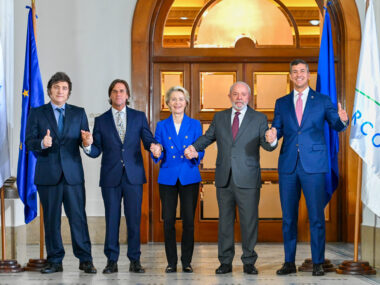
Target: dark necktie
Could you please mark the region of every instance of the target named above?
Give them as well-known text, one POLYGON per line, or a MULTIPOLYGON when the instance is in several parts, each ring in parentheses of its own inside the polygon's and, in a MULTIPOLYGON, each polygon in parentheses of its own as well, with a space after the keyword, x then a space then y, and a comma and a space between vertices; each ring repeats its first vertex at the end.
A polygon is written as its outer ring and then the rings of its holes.
POLYGON ((56 109, 59 113, 58 124, 58 130, 60 137, 63 133, 64 123, 64 117, 63 113, 64 109, 62 108, 58 108, 56 109))
POLYGON ((233 120, 232 127, 232 132, 233 140, 235 140, 237 134, 239 129, 239 118, 240 112, 236 112, 233 120))

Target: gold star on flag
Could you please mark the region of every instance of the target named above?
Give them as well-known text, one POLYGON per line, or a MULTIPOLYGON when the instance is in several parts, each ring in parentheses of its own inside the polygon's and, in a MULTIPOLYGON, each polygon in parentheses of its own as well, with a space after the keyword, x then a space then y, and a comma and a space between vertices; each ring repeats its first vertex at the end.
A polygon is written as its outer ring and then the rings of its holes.
POLYGON ((24 97, 28 96, 28 94, 29 90, 23 90, 25 91, 21 94, 25 96, 24 97))
POLYGON ((20 143, 20 147, 19 145, 20 150, 22 150, 22 143, 20 143))

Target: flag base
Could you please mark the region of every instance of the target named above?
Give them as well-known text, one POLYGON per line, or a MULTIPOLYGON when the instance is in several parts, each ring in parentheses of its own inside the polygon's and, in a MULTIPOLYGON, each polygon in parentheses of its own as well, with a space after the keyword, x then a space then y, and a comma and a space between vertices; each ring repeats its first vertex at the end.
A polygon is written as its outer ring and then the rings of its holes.
MULTIPOLYGON (((312 272, 313 270, 313 264, 311 259, 309 258, 307 258, 302 265, 298 267, 298 271, 305 272, 312 272)), ((323 266, 324 272, 335 272, 336 270, 336 269, 329 259, 325 259, 325 261, 322 266, 323 266)))
POLYGON ((372 275, 376 274, 376 270, 375 270, 370 266, 368 262, 364 261, 355 261, 352 260, 348 261, 343 261, 342 263, 336 271, 338 274, 353 275, 372 275))
POLYGON ((40 272, 41 270, 42 269, 47 266, 47 260, 45 259, 29 259, 29 261, 25 267, 24 268, 25 271, 29 271, 40 272))
POLYGON ((16 273, 23 272, 24 270, 16 260, 0 260, 0 273, 16 273))

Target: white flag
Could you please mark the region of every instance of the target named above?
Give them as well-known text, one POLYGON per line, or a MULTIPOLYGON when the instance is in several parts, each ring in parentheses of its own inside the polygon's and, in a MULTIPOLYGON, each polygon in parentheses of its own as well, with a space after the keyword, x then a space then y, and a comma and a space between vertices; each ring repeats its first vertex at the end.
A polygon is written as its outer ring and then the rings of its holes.
POLYGON ((375 18, 373 5, 373 1, 369 1, 369 5, 367 10, 362 40, 356 87, 355 98, 350 137, 350 145, 358 154, 363 160, 362 193, 362 201, 371 211, 380 217, 380 63, 375 18))
POLYGON ((10 160, 8 140, 7 125, 6 98, 4 82, 4 65, 2 48, 0 42, 0 187, 3 187, 4 181, 10 177, 10 160))

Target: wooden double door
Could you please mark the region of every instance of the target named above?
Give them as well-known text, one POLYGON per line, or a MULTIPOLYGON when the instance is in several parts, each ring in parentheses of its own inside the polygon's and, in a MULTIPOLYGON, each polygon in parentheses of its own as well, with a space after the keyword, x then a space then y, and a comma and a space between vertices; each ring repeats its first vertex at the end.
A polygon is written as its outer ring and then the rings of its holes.
MULTIPOLYGON (((190 92, 190 103, 186 111, 190 117, 200 120, 204 131, 206 131, 215 113, 231 106, 228 96, 230 86, 237 81, 244 81, 251 87, 252 93, 249 105, 267 115, 269 124, 273 118, 274 105, 276 99, 288 93, 293 88, 289 79, 288 63, 244 63, 240 62, 230 63, 226 62, 218 63, 167 63, 161 62, 153 64, 153 84, 152 118, 154 129, 157 122, 168 117, 170 112, 165 104, 164 95, 169 88, 176 85, 184 86, 190 92)), ((259 206, 259 241, 282 242, 282 215, 279 194, 277 166, 277 162, 282 140, 281 138, 278 148, 273 152, 267 152, 261 148, 260 160, 263 184, 259 206)), ((200 166, 202 179, 195 219, 195 240, 199 242, 217 242, 218 210, 216 195, 216 188, 214 183, 217 148, 215 142, 206 149, 205 156, 200 166)), ((159 165, 153 165, 153 172, 151 194, 151 228, 153 241, 164 241, 162 212, 157 181, 159 170, 159 165)), ((335 194, 326 209, 326 220, 327 240, 337 240, 338 231, 337 212, 337 199, 335 194)), ((299 208, 298 233, 298 240, 307 242, 310 238, 306 204, 302 195, 299 208)), ((180 240, 182 232, 182 223, 180 217, 178 208, 176 226, 177 240, 180 240)), ((317 64, 310 64, 311 77, 310 85, 315 87, 317 64)), ((238 212, 235 224, 235 241, 241 241, 238 212)))

